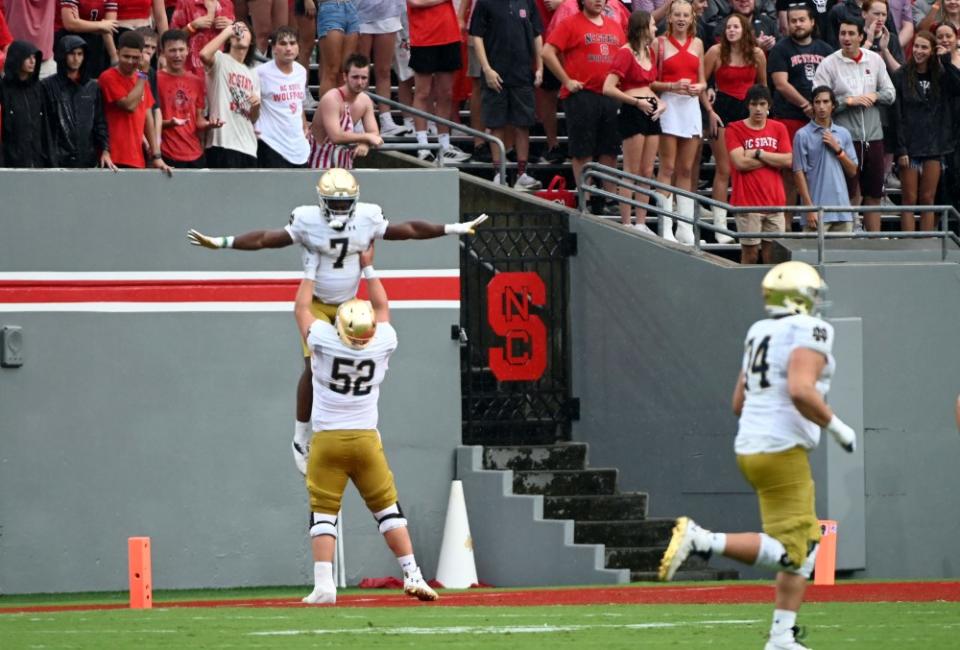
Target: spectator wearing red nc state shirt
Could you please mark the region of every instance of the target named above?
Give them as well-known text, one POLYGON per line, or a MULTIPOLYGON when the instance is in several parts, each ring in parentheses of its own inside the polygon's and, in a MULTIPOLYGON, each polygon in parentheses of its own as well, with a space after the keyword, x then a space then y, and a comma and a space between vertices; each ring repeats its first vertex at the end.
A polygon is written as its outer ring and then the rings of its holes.
POLYGON ((203 139, 207 129, 221 127, 224 123, 219 120, 210 123, 205 116, 205 85, 202 79, 186 70, 186 63, 189 57, 188 34, 180 30, 168 30, 161 38, 161 50, 166 62, 166 68, 158 72, 158 83, 159 101, 163 118, 162 124, 161 153, 165 162, 172 167, 191 168, 206 168, 203 139))
MULTIPOLYGON (((730 201, 733 206, 784 206, 785 193, 780 170, 790 168, 792 164, 792 147, 786 127, 779 122, 767 119, 773 99, 767 86, 756 84, 749 89, 745 99, 749 107, 749 118, 728 125, 725 134, 726 145, 729 152, 732 168, 732 192, 730 201)), ((753 213, 738 213, 736 218, 738 232, 782 233, 786 230, 783 212, 753 213)), ((757 264, 762 255, 763 263, 772 263, 772 239, 741 238, 741 264, 757 264)))
POLYGON ((549 34, 543 53, 543 59, 546 65, 562 83, 560 97, 563 101, 569 124, 577 126, 569 132, 568 144, 575 179, 579 185, 582 168, 589 162, 598 159, 601 164, 614 167, 620 148, 620 140, 616 128, 618 104, 615 100, 602 94, 604 82, 613 62, 615 54, 627 39, 619 23, 603 15, 605 0, 577 0, 582 12, 571 16, 555 24, 549 34))

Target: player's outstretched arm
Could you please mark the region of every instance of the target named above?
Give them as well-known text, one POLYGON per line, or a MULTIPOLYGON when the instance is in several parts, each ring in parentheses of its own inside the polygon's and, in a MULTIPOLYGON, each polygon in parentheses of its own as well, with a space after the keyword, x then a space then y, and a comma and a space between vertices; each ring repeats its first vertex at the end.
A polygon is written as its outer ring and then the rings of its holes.
POLYGON ((369 298, 375 313, 377 322, 389 322, 389 306, 387 294, 373 266, 374 250, 374 246, 371 242, 370 248, 360 254, 361 275, 367 280, 367 287, 369 298))
POLYGON ((313 298, 314 280, 306 278, 303 278, 299 286, 295 300, 294 313, 298 328, 305 341, 308 337, 310 329, 316 319, 311 310, 311 306, 313 298))
POLYGON ((385 240, 430 239, 450 234, 457 235, 473 235, 477 226, 484 222, 489 217, 485 213, 467 223, 435 224, 423 221, 409 221, 397 224, 392 224, 387 227, 384 236, 385 240))
POLYGON ((791 354, 788 367, 788 391, 793 404, 804 417, 828 431, 846 451, 853 452, 856 445, 856 435, 852 428, 841 421, 831 410, 816 387, 817 380, 826 364, 826 359, 822 353, 808 348, 797 348, 791 354))
POLYGON ((294 244, 293 239, 285 229, 251 231, 237 236, 209 236, 192 229, 188 231, 187 238, 190 244, 210 249, 232 248, 242 250, 259 250, 265 248, 282 248, 294 244))

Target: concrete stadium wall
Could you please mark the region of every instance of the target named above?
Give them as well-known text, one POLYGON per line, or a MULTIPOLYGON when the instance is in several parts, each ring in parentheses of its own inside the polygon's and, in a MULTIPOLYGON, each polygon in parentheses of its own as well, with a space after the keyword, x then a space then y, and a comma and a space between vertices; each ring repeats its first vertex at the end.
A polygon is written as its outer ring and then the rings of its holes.
MULTIPOLYGON (((23 327, 24 366, 0 369, 0 593, 57 592, 126 588, 126 537, 145 534, 152 538, 155 589, 313 583, 306 528, 308 504, 301 476, 294 469, 290 452, 295 386, 303 363, 289 304, 276 311, 214 309, 210 311, 108 313, 101 311, 10 311, 0 287, 0 324, 23 327)), ((296 272, 301 267, 296 249, 253 253, 201 250, 188 245, 184 235, 190 226, 215 235, 284 226, 292 206, 315 202, 315 172, 176 172, 172 180, 152 172, 2 172, 0 179, 0 283, 27 272, 296 272)), ((392 318, 401 339, 380 398, 380 427, 420 562, 429 578, 435 573, 456 447, 460 444, 459 351, 449 332, 459 315, 456 304, 436 309, 393 303, 392 318)), ((458 179, 455 171, 358 171, 364 200, 380 203, 390 219, 457 220, 458 179)), ((353 487, 344 503, 347 578, 352 585, 363 576, 399 575, 400 571, 353 487)), ((385 242, 377 247, 377 267, 383 271, 457 269, 457 240, 448 237, 426 242, 385 242)))
MULTIPOLYGON (((588 216, 571 220, 579 239, 579 254, 571 259, 574 395, 581 399, 581 420, 575 424, 573 439, 590 443, 591 465, 620 469, 620 489, 650 492, 650 516, 671 516, 686 513, 719 530, 755 530, 760 525, 755 497, 737 471, 732 446, 737 424, 729 406, 747 328, 763 314, 759 285, 766 268, 749 268, 673 250, 588 216)), ((862 460, 838 458, 842 453, 827 435, 813 459, 820 515, 849 511, 853 519, 840 517, 840 545, 845 546, 844 529, 863 530, 856 548, 842 549, 848 568, 863 568, 861 575, 874 578, 959 577, 960 567, 955 548, 960 531, 956 502, 960 479, 954 468, 960 455, 960 440, 953 419, 960 351, 956 344, 956 323, 960 321, 960 273, 955 263, 886 264, 879 262, 827 266, 830 308, 827 314, 837 325, 838 372, 830 401, 855 427, 862 408, 862 460), (832 499, 823 499, 824 484, 828 484, 832 499)))

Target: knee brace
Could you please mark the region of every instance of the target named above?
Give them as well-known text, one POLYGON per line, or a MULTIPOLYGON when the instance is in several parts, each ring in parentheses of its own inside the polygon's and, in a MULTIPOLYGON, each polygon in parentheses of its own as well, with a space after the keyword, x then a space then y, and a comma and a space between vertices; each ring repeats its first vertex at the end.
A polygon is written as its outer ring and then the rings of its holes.
POLYGON ((337 515, 311 512, 309 526, 309 533, 311 537, 315 537, 327 535, 337 539, 337 515))
POLYGON ((807 579, 809 579, 813 572, 819 547, 819 543, 814 543, 802 566, 798 568, 792 567, 784 570, 785 572, 800 575, 807 579))
POLYGON ((404 517, 398 502, 381 511, 374 513, 374 517, 378 524, 379 531, 382 535, 391 530, 407 526, 407 521, 404 517))
POLYGON ((764 533, 760 533, 760 548, 754 566, 770 569, 776 571, 784 571, 788 570, 792 567, 787 551, 781 542, 774 538, 764 533))

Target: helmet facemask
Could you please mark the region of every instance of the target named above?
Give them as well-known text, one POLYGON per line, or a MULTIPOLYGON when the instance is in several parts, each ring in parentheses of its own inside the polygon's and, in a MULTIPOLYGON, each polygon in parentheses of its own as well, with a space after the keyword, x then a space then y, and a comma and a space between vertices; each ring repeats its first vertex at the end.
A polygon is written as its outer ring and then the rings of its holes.
POLYGON ((343 230, 354 215, 359 196, 359 186, 351 173, 342 169, 336 168, 327 171, 321 177, 317 185, 318 204, 323 217, 334 230, 343 230))

